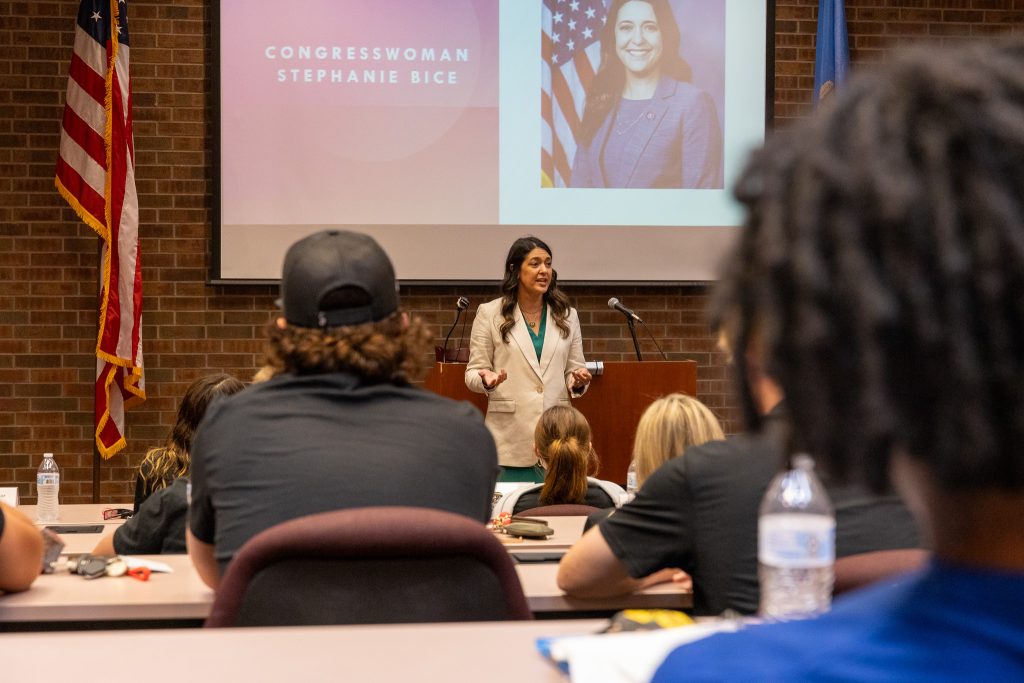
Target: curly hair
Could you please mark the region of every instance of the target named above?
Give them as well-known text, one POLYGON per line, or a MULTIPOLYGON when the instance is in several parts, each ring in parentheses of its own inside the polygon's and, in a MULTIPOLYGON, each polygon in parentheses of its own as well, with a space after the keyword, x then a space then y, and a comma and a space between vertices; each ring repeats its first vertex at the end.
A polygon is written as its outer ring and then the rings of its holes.
MULTIPOLYGON (((615 29, 617 16, 622 6, 631 0, 615 0, 609 9, 600 37, 600 58, 599 67, 586 93, 584 113, 581 125, 581 145, 589 145, 605 119, 621 98, 626 81, 625 68, 617 53, 615 29)), ((662 74, 679 81, 689 82, 692 78, 691 66, 679 55, 680 41, 680 31, 672 10, 667 0, 638 0, 651 5, 657 19, 663 43, 663 49, 659 68, 662 74)))
POLYGON ((711 317, 735 323, 730 336, 739 351, 748 347, 755 332, 767 358, 766 371, 783 386, 793 424, 794 447, 810 451, 836 476, 863 480, 878 490, 886 485, 891 454, 902 451, 928 468, 939 486, 948 489, 1024 488, 1024 187, 1024 42, 998 41, 935 51, 913 51, 892 60, 873 76, 855 79, 812 119, 772 139, 750 162, 735 190, 746 211, 745 227, 716 293, 711 317))
POLYGON ((655 400, 643 413, 638 424, 634 441, 633 456, 637 473, 637 484, 641 485, 656 469, 669 460, 682 454, 689 447, 725 438, 721 425, 710 409, 697 399, 682 393, 672 393, 655 400))
MULTIPOLYGON (((504 320, 499 329, 504 342, 508 344, 508 335, 515 323, 514 310, 518 302, 519 275, 522 264, 528 254, 538 247, 552 256, 551 248, 537 237, 528 236, 517 239, 511 246, 505 261, 504 277, 501 286, 501 312, 504 320)), ((552 267, 549 285, 543 297, 544 303, 549 306, 562 338, 567 338, 570 332, 567 322, 570 306, 568 297, 557 288, 557 272, 552 267)))
POLYGON ((406 324, 403 312, 398 311, 382 321, 331 328, 307 328, 291 325, 280 328, 273 322, 268 327, 268 343, 264 364, 270 368, 269 374, 287 372, 299 375, 339 372, 347 372, 358 376, 367 384, 381 383, 408 384, 423 374, 432 336, 420 319, 412 316, 406 324))
POLYGON ((175 422, 170 431, 164 446, 150 449, 140 464, 138 475, 147 494, 165 487, 178 478, 190 474, 190 452, 192 439, 198 426, 211 402, 217 397, 231 395, 244 389, 244 384, 230 375, 221 373, 198 378, 188 387, 179 405, 175 422))
POLYGON ((585 501, 588 485, 587 477, 596 474, 598 469, 598 460, 591 444, 591 430, 588 422, 580 411, 570 406, 553 406, 542 413, 535 429, 535 444, 546 467, 545 479, 540 492, 540 502, 544 505, 567 504, 579 504, 585 501))

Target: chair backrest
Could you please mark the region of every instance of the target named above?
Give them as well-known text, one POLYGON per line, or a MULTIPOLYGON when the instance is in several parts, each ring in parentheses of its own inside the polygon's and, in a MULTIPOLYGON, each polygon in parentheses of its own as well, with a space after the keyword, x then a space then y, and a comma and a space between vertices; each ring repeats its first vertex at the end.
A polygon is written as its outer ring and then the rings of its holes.
POLYGON ((867 552, 838 558, 835 563, 835 579, 832 594, 837 595, 888 578, 912 571, 922 566, 931 555, 928 551, 921 549, 896 549, 867 552))
POLYGON ((587 516, 599 510, 601 508, 583 504, 558 504, 536 507, 521 512, 516 516, 587 516))
POLYGON ((248 541, 230 562, 217 591, 206 627, 237 626, 402 623, 520 619, 533 618, 511 559, 501 542, 481 522, 440 510, 405 507, 369 507, 333 511, 294 519, 265 530, 248 541))

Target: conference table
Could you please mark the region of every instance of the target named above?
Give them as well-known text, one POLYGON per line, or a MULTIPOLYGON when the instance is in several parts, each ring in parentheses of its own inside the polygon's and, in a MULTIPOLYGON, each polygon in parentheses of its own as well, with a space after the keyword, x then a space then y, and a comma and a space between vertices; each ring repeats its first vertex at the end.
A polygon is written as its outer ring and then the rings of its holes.
POLYGON ((113 508, 132 509, 132 503, 110 505, 106 504, 64 504, 60 506, 57 521, 43 522, 36 519, 37 505, 21 505, 18 509, 31 519, 40 527, 101 527, 98 532, 57 533, 65 544, 63 554, 76 554, 90 552, 102 536, 113 532, 126 521, 119 518, 104 520, 102 515, 104 510, 113 508))
MULTIPOLYGON (((139 628, 197 626, 207 617, 213 600, 213 592, 202 583, 186 555, 152 555, 139 558, 168 565, 170 573, 153 573, 146 582, 127 577, 107 577, 91 580, 63 571, 40 576, 28 592, 0 596, 0 631, 89 628, 139 628)), ((557 561, 551 558, 561 555, 581 535, 585 517, 552 517, 547 520, 555 531, 554 536, 544 540, 524 539, 506 546, 517 562, 516 570, 530 608, 538 618, 562 618, 604 616, 625 608, 654 608, 687 609, 692 607, 692 593, 670 584, 657 585, 637 594, 608 598, 583 599, 566 596, 556 585, 557 561)), ((67 554, 90 551, 102 535, 113 531, 123 520, 96 521, 107 507, 131 507, 102 505, 69 505, 61 507, 61 519, 56 524, 103 524, 102 533, 64 534, 67 554)), ((35 516, 34 506, 21 506, 24 513, 35 516)))
POLYGON ((567 680, 557 668, 536 651, 537 637, 596 633, 606 625, 604 619, 551 621, 450 623, 407 625, 341 626, 234 629, 196 629, 131 632, 4 634, 0 674, 6 680, 35 680, 55 656, 73 666, 75 671, 103 677, 102 671, 117 671, 144 678, 147 683, 176 683, 188 679, 268 683, 292 680, 412 681, 427 683, 446 681, 486 681, 490 683, 553 683, 567 680), (161 653, 172 653, 168 664, 157 664, 161 653))

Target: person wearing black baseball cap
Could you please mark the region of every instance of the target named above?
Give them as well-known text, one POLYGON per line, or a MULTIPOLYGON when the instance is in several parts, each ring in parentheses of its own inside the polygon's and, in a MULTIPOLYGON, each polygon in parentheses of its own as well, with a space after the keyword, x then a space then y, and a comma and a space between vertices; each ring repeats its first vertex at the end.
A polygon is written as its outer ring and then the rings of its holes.
POLYGON ((334 229, 313 234, 295 243, 285 256, 280 289, 281 315, 269 326, 266 366, 273 377, 212 408, 207 414, 194 440, 188 551, 203 580, 213 588, 236 551, 252 536, 287 519, 336 509, 380 505, 400 505, 442 509, 486 522, 498 469, 495 443, 476 408, 411 386, 410 381, 423 371, 432 339, 421 322, 402 311, 394 269, 385 251, 369 235, 334 229))

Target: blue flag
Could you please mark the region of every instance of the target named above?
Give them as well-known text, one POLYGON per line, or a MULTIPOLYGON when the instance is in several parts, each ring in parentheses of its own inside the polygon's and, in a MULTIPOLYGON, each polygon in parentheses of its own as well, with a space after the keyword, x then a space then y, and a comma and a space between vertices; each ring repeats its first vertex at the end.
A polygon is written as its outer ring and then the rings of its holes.
POLYGON ((813 103, 816 106, 836 88, 845 83, 849 67, 849 53, 845 13, 843 0, 819 0, 813 103))

